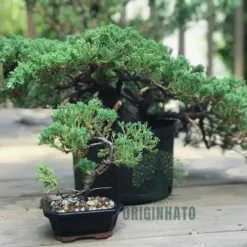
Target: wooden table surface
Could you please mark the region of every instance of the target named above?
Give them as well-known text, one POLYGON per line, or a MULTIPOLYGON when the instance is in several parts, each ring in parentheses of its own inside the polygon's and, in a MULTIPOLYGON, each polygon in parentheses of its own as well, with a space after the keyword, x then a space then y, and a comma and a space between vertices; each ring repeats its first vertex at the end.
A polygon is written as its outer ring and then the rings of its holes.
MULTIPOLYGON (((139 213, 141 208, 149 208, 152 212, 152 208, 163 207, 164 209, 170 207, 174 213, 175 208, 180 210, 180 219, 173 218, 160 220, 154 217, 154 220, 136 219, 131 217, 131 211, 133 207, 128 207, 124 210, 129 210, 129 217, 126 212, 120 214, 114 233, 113 237, 106 240, 80 240, 70 243, 64 245, 68 247, 77 246, 93 247, 102 246, 110 247, 117 246, 123 247, 132 246, 138 247, 151 246, 159 247, 168 246, 182 247, 199 246, 210 246, 221 247, 225 246, 238 247, 247 247, 247 184, 240 184, 238 185, 226 185, 178 188, 174 190, 173 195, 165 202, 136 206, 139 213), (192 207, 196 209, 195 220, 190 220, 187 213, 184 221, 182 207, 192 207)), ((37 208, 39 197, 16 197, 10 198, 6 197, 1 199, 0 206, 0 246, 15 247, 55 246, 63 244, 54 240, 49 221, 44 217, 41 210, 37 208)))

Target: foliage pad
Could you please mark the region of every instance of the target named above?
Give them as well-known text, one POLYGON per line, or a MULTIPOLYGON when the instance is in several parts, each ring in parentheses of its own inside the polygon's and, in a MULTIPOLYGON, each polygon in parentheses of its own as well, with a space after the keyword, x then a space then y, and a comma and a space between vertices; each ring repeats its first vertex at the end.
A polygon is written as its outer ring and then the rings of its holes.
MULTIPOLYGON (((193 66, 182 55, 176 58, 172 57, 170 49, 162 44, 144 38, 136 31, 131 28, 122 29, 113 25, 86 31, 84 36, 69 36, 65 42, 54 40, 41 39, 31 40, 17 36, 0 39, 0 60, 4 64, 5 79, 4 86, 0 93, 3 102, 8 96, 16 106, 29 107, 36 107, 57 106, 62 102, 76 102, 81 100, 85 102, 109 84, 114 90, 115 94, 105 93, 105 97, 111 95, 110 99, 120 99, 124 102, 130 102, 138 108, 143 116, 151 112, 162 112, 164 117, 173 117, 181 120, 187 125, 196 119, 204 140, 208 148, 215 145, 219 145, 224 149, 233 148, 236 144, 244 148, 247 134, 247 106, 246 102, 247 90, 245 81, 231 77, 225 78, 205 77, 202 65, 193 66), (162 106, 171 98, 179 100, 185 106, 184 110, 177 114, 167 114, 162 106), (140 89, 148 88, 152 100, 141 93, 140 89)), ((75 138, 75 143, 70 142, 69 150, 72 151, 80 140, 75 138)), ((72 135, 87 139, 88 137, 86 133, 78 135, 74 129, 72 135)), ((51 128, 59 129, 59 123, 51 128)), ((122 140, 120 145, 127 145, 127 143, 122 140)), ((63 127, 64 135, 67 127, 63 127)))
MULTIPOLYGON (((103 109, 101 101, 97 99, 93 99, 87 104, 80 102, 73 104, 69 103, 53 111, 52 117, 53 121, 51 125, 43 129, 39 139, 41 144, 45 144, 57 149, 65 153, 71 153, 78 159, 74 167, 81 169, 88 182, 86 186, 91 186, 96 176, 100 175, 112 165, 125 165, 131 167, 137 166, 142 159, 142 150, 153 151, 158 143, 158 138, 154 137, 152 133, 146 125, 139 122, 125 124, 120 122, 121 132, 113 132, 111 129, 112 125, 116 120, 117 116, 115 110, 103 109), (97 164, 87 158, 88 150, 96 145, 105 146, 100 149, 99 153, 103 159, 97 164)), ((37 170, 38 174, 38 180, 44 183, 45 187, 49 186, 53 190, 57 188, 58 182, 52 171, 44 165, 40 165, 37 170)))

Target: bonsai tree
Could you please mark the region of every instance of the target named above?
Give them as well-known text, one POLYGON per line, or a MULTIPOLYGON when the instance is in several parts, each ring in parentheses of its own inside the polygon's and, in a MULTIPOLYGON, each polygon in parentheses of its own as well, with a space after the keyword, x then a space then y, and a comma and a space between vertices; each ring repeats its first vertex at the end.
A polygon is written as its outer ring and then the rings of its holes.
POLYGON ((80 191, 75 191, 74 195, 64 196, 60 191, 58 178, 54 175, 52 170, 43 164, 40 164, 37 168, 37 179, 42 182, 47 189, 47 192, 57 191, 57 195, 61 195, 62 199, 75 198, 80 201, 86 202, 95 180, 112 166, 116 166, 125 165, 129 167, 135 167, 142 159, 142 154, 143 150, 154 151, 159 139, 153 136, 147 125, 139 122, 126 124, 122 122, 117 122, 122 131, 115 132, 111 129, 113 124, 117 119, 117 114, 114 110, 102 108, 102 104, 100 100, 96 99, 92 99, 86 104, 82 102, 78 102, 74 104, 69 103, 53 111, 52 117, 53 121, 51 125, 44 128, 39 139, 41 144, 49 145, 67 154, 72 153, 76 159, 75 167, 79 168, 83 174, 84 182, 84 188, 80 191), (96 163, 87 158, 87 154, 90 148, 96 147, 100 147, 98 154, 100 161, 96 163))
POLYGON ((129 122, 137 121, 146 122, 151 115, 157 118, 171 118, 180 120, 183 124, 183 130, 188 131, 190 127, 195 127, 208 148, 218 145, 224 150, 233 148, 238 144, 244 150, 247 131, 246 104, 245 99, 247 94, 246 81, 232 77, 225 78, 205 77, 204 70, 202 65, 192 66, 184 56, 173 57, 170 49, 162 44, 145 38, 131 28, 122 29, 114 25, 110 25, 87 31, 83 37, 77 36, 70 36, 63 42, 57 40, 39 39, 32 40, 17 36, 0 39, 0 60, 3 64, 5 81, 0 93, 2 102, 9 98, 14 106, 29 107, 56 107, 61 104, 81 102, 86 102, 94 97, 98 97, 106 108, 116 109, 122 121, 129 122), (179 112, 170 112, 165 110, 165 105, 172 99, 178 100, 182 106, 179 112))

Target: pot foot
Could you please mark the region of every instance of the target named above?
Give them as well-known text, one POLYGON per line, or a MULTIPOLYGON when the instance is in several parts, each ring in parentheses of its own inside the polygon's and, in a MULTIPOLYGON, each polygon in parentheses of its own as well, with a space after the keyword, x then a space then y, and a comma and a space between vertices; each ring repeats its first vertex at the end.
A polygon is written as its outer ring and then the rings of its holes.
POLYGON ((54 238, 58 241, 65 243, 69 242, 73 242, 80 239, 89 238, 102 239, 106 239, 110 237, 112 237, 113 233, 113 231, 110 231, 110 232, 95 234, 83 235, 79 236, 67 237, 61 237, 57 236, 54 238))
POLYGON ((94 235, 93 238, 98 239, 106 239, 110 237, 112 237, 113 233, 112 230, 111 232, 103 233, 94 235))

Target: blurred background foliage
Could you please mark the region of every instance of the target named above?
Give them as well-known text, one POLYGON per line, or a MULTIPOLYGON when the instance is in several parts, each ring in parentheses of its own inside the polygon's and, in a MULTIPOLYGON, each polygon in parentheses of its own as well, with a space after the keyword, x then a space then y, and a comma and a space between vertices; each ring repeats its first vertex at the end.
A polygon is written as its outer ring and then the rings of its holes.
POLYGON ((25 35, 26 25, 26 10, 25 1, 19 0, 1 0, 0 3, 0 34, 7 36, 8 36, 14 33, 15 34, 25 35))
MULTIPOLYGON (((229 11, 226 15, 223 20, 222 25, 219 26, 219 31, 222 33, 223 37, 223 42, 219 44, 217 44, 216 49, 217 52, 226 66, 230 73, 234 73, 233 68, 234 56, 234 52, 232 48, 234 44, 234 35, 232 34, 234 29, 234 13, 233 11, 229 11)), ((245 27, 244 29, 243 35, 244 41, 244 55, 246 58, 247 52, 247 30, 245 27)), ((243 1, 244 5, 243 3, 244 24, 246 24, 247 20, 247 2, 243 1)), ((244 77, 246 80, 247 76, 247 66, 244 66, 244 77)))
MULTIPOLYGON (((233 54, 234 36, 233 32, 234 26, 234 8, 240 5, 241 0, 140 0, 142 1, 134 0, 0 0, 0 35, 8 36, 12 34, 19 34, 33 38, 38 37, 43 37, 51 39, 55 39, 64 40, 67 35, 76 34, 83 34, 86 29, 97 27, 112 23, 122 27, 131 26, 139 31, 145 36, 160 41, 172 34, 177 30, 180 30, 180 48, 179 55, 183 55, 184 33, 190 26, 190 21, 201 21, 199 20, 213 21, 211 30, 212 34, 216 31, 220 32, 223 36, 223 40, 219 43, 214 43, 215 47, 212 51, 219 55, 231 73, 234 73, 233 68, 233 54), (137 5, 131 7, 132 2, 142 2, 146 7, 145 11, 137 5), (135 8, 132 16, 127 15, 130 8, 135 8)), ((245 17, 247 17, 246 8, 244 5, 245 17)), ((247 37, 247 33, 245 30, 245 41, 247 37)), ((245 76, 246 78, 247 68, 245 68, 245 76)), ((209 50, 210 48, 210 39, 209 42, 209 50)))
POLYGON ((149 14, 144 17, 141 9, 135 9, 135 16, 130 19, 126 18, 127 14, 126 11, 127 5, 136 0, 1 0, 0 7, 0 16, 1 20, 0 33, 4 35, 8 35, 12 33, 19 34, 27 34, 27 29, 26 24, 28 12, 32 12, 36 36, 40 37, 64 39, 66 35, 83 33, 87 28, 94 28, 111 23, 123 26, 131 26, 137 29, 146 36, 159 40, 172 33, 175 29, 185 25, 192 20, 200 20, 209 18, 213 14, 218 14, 223 13, 227 14, 232 13, 232 9, 239 4, 239 0, 150 0, 146 1, 149 8, 149 14), (214 6, 213 13, 210 13, 207 8, 207 3, 213 1, 214 6))

